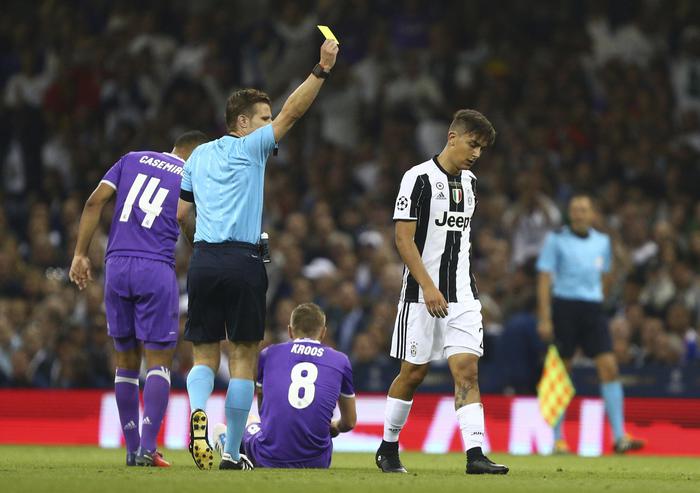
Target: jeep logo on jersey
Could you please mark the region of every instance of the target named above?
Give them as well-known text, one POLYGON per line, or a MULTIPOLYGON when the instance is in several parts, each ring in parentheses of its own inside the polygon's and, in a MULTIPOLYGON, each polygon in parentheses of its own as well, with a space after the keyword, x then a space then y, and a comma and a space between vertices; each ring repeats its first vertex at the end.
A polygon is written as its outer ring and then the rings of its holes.
POLYGON ((465 231, 469 225, 470 219, 464 212, 452 212, 444 211, 441 218, 435 219, 435 225, 439 227, 444 227, 451 231, 465 231))
POLYGON ((463 193, 462 189, 457 188, 459 189, 452 189, 452 196, 453 202, 458 203, 462 202, 463 193))

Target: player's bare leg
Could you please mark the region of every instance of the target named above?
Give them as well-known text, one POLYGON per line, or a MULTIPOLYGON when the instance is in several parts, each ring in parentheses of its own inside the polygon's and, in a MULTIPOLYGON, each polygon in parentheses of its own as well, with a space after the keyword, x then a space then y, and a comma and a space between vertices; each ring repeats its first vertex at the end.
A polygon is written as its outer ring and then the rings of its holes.
POLYGON ((428 372, 429 368, 429 364, 418 365, 410 363, 406 361, 402 361, 400 371, 392 383, 388 392, 388 396, 396 399, 400 399, 406 401, 412 401, 414 394, 424 379, 428 372))
POLYGON ((466 473, 471 474, 507 474, 509 469, 505 466, 494 463, 483 454, 482 447, 484 436, 484 416, 483 407, 481 403, 478 382, 478 356, 470 353, 459 353, 448 356, 448 364, 455 383, 455 408, 466 451, 467 460, 466 473))
POLYGON ((198 468, 204 470, 210 470, 213 465, 213 449, 208 440, 208 418, 205 411, 207 401, 213 390, 215 375, 220 363, 220 343, 199 343, 193 344, 194 365, 187 377, 187 387, 192 413, 190 419, 190 437, 189 450, 198 468))
POLYGON ((405 424, 409 414, 415 392, 426 376, 429 368, 428 364, 417 365, 402 360, 400 371, 390 387, 387 398, 383 440, 375 456, 375 461, 378 467, 384 472, 390 472, 403 473, 407 472, 400 460, 398 446, 399 433, 405 424))
POLYGON ((227 425, 226 436, 220 469, 253 470, 253 465, 245 455, 240 453, 240 445, 254 396, 254 384, 257 374, 257 364, 259 349, 259 341, 246 341, 244 342, 232 342, 228 345, 229 353, 229 369, 231 377, 227 392, 225 409, 227 425))
POLYGON ((631 437, 625 432, 624 425, 624 395, 622 386, 619 380, 619 374, 617 362, 612 352, 606 352, 597 356, 595 360, 601 387, 601 394, 603 398, 607 415, 614 435, 614 449, 616 453, 625 453, 629 451, 638 450, 644 447, 645 441, 631 437))
POLYGON ((120 346, 120 340, 114 340, 117 348, 116 357, 115 393, 121 426, 124 435, 127 450, 126 459, 126 466, 136 466, 136 457, 140 441, 139 426, 139 372, 141 360, 141 349, 134 339, 130 343, 133 347, 120 346))
POLYGON ((136 459, 136 464, 141 466, 170 467, 170 463, 166 461, 157 449, 156 442, 168 404, 170 388, 170 370, 175 349, 175 343, 156 343, 144 342, 144 349, 148 370, 143 394, 144 410, 140 447, 136 459))

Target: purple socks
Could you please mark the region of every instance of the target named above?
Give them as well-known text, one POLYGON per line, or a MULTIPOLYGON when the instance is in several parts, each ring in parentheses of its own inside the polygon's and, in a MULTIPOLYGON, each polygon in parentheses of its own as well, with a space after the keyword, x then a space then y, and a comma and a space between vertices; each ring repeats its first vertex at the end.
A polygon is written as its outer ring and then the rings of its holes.
POLYGON ((138 422, 139 424, 139 372, 136 370, 128 370, 117 367, 115 379, 115 395, 118 408, 121 425, 124 435, 128 453, 136 453, 139 446, 140 440, 138 422))
POLYGON ((144 415, 142 424, 141 449, 153 452, 156 448, 156 442, 167 407, 169 399, 170 383, 170 370, 162 366, 153 367, 148 370, 144 387, 144 415))

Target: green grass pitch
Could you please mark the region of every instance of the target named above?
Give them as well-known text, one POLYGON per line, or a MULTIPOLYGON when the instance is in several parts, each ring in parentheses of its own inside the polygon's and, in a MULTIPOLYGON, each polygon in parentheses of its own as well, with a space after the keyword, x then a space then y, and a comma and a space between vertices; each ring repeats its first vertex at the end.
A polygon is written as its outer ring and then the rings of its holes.
POLYGON ((166 451, 165 456, 174 464, 171 469, 128 468, 123 465, 124 452, 120 450, 106 450, 90 447, 45 447, 1 446, 0 451, 0 490, 4 493, 23 492, 94 492, 103 493, 214 492, 233 493, 256 492, 303 493, 378 492, 405 492, 413 491, 440 493, 451 491, 496 493, 501 492, 616 492, 655 493, 700 491, 700 460, 692 458, 615 456, 600 458, 513 456, 492 454, 492 459, 508 464, 512 471, 506 476, 468 476, 464 474, 464 459, 462 454, 431 455, 416 453, 402 453, 402 460, 411 473, 406 475, 382 474, 373 464, 373 454, 335 454, 331 470, 270 470, 258 469, 252 472, 218 471, 205 472, 197 470, 186 451, 166 451))

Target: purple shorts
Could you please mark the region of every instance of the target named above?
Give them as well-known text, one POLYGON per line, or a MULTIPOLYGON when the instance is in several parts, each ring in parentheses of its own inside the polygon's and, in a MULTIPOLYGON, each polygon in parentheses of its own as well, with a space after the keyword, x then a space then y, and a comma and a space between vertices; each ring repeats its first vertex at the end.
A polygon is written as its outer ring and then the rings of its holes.
POLYGON ((330 467, 332 456, 332 447, 326 450, 321 452, 319 456, 309 459, 295 461, 283 460, 276 460, 265 458, 266 455, 272 455, 262 453, 264 446, 261 442, 263 438, 263 427, 262 423, 250 423, 245 429, 242 441, 243 449, 246 455, 253 463, 255 467, 280 468, 321 468, 326 469, 330 467))
POLYGON ((174 267, 166 262, 136 257, 114 256, 106 260, 105 275, 105 304, 108 333, 114 340, 117 351, 125 351, 134 348, 138 341, 142 341, 147 349, 168 349, 174 347, 178 341, 179 321, 179 290, 174 267))

